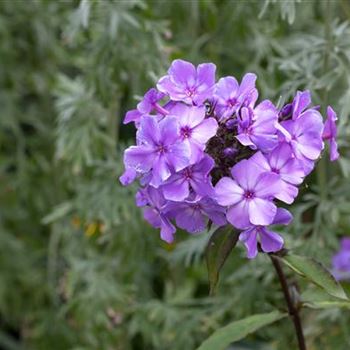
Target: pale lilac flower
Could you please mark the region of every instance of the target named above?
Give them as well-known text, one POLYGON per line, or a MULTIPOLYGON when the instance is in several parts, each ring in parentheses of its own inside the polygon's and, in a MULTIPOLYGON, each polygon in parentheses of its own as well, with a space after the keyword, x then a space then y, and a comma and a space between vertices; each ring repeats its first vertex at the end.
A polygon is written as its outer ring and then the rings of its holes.
POLYGON ((180 126, 180 136, 184 143, 190 147, 191 151, 191 158, 190 162, 193 164, 201 159, 208 140, 216 134, 218 127, 217 121, 213 118, 205 118, 205 107, 188 106, 182 103, 179 103, 170 109, 171 115, 176 116, 180 126))
POLYGON ((208 197, 201 198, 197 196, 196 197, 180 202, 173 202, 168 205, 167 210, 168 215, 175 218, 176 224, 179 227, 191 233, 198 233, 204 231, 209 218, 216 226, 224 226, 227 222, 225 216, 225 209, 219 205, 212 199, 208 197))
POLYGON ((266 100, 253 109, 245 107, 241 109, 238 120, 238 134, 236 137, 242 145, 249 146, 253 149, 259 149, 263 151, 267 151, 270 150, 277 145, 278 139, 276 126, 278 122, 278 112, 275 106, 270 101, 266 100))
MULTIPOLYGON (((250 259, 255 258, 258 252, 257 245, 259 240, 261 247, 262 251, 266 253, 276 252, 282 249, 284 242, 283 238, 277 233, 269 230, 263 226, 252 226, 240 234, 239 239, 246 246, 247 252, 247 257, 250 259)), ((292 216, 287 210, 282 208, 278 208, 276 215, 271 224, 274 225, 287 225, 292 221, 292 216)))
POLYGON ((217 203, 223 206, 228 206, 227 219, 231 224, 237 228, 242 229, 248 228, 252 225, 267 225, 271 224, 275 216, 277 209, 276 205, 272 201, 275 195, 280 192, 280 178, 277 174, 262 171, 256 164, 250 160, 242 160, 233 167, 231 171, 233 179, 224 176, 217 184, 215 188, 217 203))
POLYGON ((164 181, 170 177, 172 173, 182 170, 189 165, 190 155, 190 150, 187 144, 181 141, 179 131, 179 125, 176 117, 167 116, 159 122, 152 116, 142 116, 139 129, 137 133, 138 145, 129 147, 124 154, 124 162, 127 168, 132 168, 141 173, 146 173, 151 172, 152 176, 149 184, 155 187, 159 187, 164 181))
POLYGON ((294 156, 303 162, 304 171, 306 175, 313 169, 314 161, 319 158, 319 157, 324 145, 322 139, 323 126, 322 117, 318 111, 314 109, 308 109, 296 118, 298 119, 284 121, 280 123, 281 139, 290 144, 292 148, 294 156))
POLYGON ((274 196, 278 199, 286 203, 291 204, 298 194, 298 189, 296 186, 302 183, 305 176, 302 163, 294 157, 290 145, 286 143, 281 143, 271 153, 264 155, 260 152, 255 153, 250 159, 264 171, 273 172, 279 175, 281 180, 280 191, 274 196))
POLYGON ((302 91, 297 91, 295 98, 293 99, 292 106, 292 119, 295 120, 299 118, 304 110, 311 104, 311 96, 310 92, 308 90, 301 92, 302 91))
POLYGON ((322 137, 329 142, 330 150, 330 160, 333 161, 338 160, 339 156, 338 148, 336 140, 337 136, 337 129, 336 122, 338 118, 335 112, 330 105, 329 107, 328 105, 327 112, 327 118, 325 122, 323 133, 322 137))
POLYGON ((164 184, 162 187, 163 193, 165 198, 169 200, 176 201, 182 201, 186 199, 190 194, 190 188, 197 194, 203 196, 209 196, 213 195, 214 191, 209 174, 213 168, 215 164, 213 159, 209 155, 204 155, 200 161, 194 165, 188 167, 177 173, 172 175, 164 184))
POLYGON ((225 119, 233 115, 240 107, 245 106, 250 106, 254 104, 258 96, 257 90, 255 87, 256 75, 252 73, 247 73, 242 80, 241 84, 240 86, 235 78, 230 76, 222 78, 218 81, 215 92, 216 104, 216 111, 220 119, 225 119))
POLYGON ((206 63, 200 64, 197 68, 189 62, 178 59, 173 61, 172 65, 168 71, 168 74, 160 79, 157 84, 157 88, 162 92, 168 94, 173 101, 181 101, 188 104, 193 104, 200 106, 208 99, 212 96, 215 84, 215 74, 216 66, 211 63, 206 63))
POLYGON ((166 116, 169 112, 157 103, 165 97, 164 93, 160 92, 153 88, 149 89, 142 100, 137 105, 137 109, 132 110, 127 112, 124 120, 124 124, 132 122, 138 123, 142 115, 149 114, 155 111, 156 112, 166 116))
POLYGON ((349 237, 347 238, 343 238, 341 241, 341 246, 339 252, 335 255, 334 256, 332 260, 333 266, 332 272, 334 276, 337 280, 349 280, 350 282, 350 239, 349 237))
POLYGON ((167 202, 164 198, 160 190, 149 186, 143 191, 138 193, 137 202, 139 206, 146 206, 144 209, 144 217, 152 226, 156 228, 160 228, 160 234, 161 238, 168 243, 173 242, 176 229, 165 212, 164 210, 167 204, 167 202))

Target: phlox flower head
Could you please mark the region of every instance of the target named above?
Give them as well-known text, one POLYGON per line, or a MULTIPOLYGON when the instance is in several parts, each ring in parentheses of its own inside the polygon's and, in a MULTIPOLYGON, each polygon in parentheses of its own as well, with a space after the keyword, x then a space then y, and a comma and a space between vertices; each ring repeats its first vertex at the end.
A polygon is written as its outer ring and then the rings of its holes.
POLYGON ((297 92, 293 100, 279 109, 269 100, 257 102, 259 94, 256 85, 256 75, 248 72, 240 82, 233 76, 223 77, 216 81, 215 72, 217 67, 212 63, 204 63, 197 66, 183 60, 174 60, 166 75, 160 78, 155 88, 151 88, 134 110, 127 112, 124 123, 134 123, 137 130, 135 144, 126 149, 124 155, 125 172, 120 177, 121 183, 126 186, 137 180, 140 186, 136 196, 136 204, 142 207, 146 221, 159 230, 161 238, 168 243, 174 242, 177 227, 191 234, 199 234, 212 225, 218 226, 231 225, 233 229, 240 231, 239 239, 247 249, 247 258, 254 258, 259 250, 269 253, 282 249, 284 241, 273 227, 277 225, 288 225, 293 217, 287 210, 280 207, 280 203, 292 204, 298 195, 298 188, 314 167, 324 147, 324 140, 329 141, 331 160, 335 160, 339 156, 336 141, 336 114, 330 106, 327 110, 327 118, 325 124, 318 108, 311 106, 311 95, 309 91, 297 92))

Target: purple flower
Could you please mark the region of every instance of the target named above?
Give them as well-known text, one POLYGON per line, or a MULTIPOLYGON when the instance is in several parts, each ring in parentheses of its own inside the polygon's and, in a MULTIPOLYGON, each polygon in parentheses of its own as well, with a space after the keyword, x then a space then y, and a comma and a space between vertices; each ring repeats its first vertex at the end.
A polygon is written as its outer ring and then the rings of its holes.
POLYGON ((258 97, 257 89, 255 87, 256 75, 252 73, 247 73, 242 80, 241 84, 240 86, 235 78, 230 76, 226 77, 220 79, 217 84, 215 93, 216 103, 216 111, 219 116, 219 119, 225 119, 233 115, 240 107, 244 106, 253 105, 258 97))
POLYGON ((233 167, 231 171, 233 179, 224 176, 217 184, 215 188, 217 202, 221 205, 229 207, 227 213, 227 220, 234 226, 240 229, 244 229, 254 225, 267 225, 271 224, 276 214, 277 208, 272 200, 275 195, 280 192, 280 178, 277 174, 262 171, 252 160, 242 160, 233 167))
POLYGON ((189 196, 191 187, 197 195, 198 194, 202 196, 213 195, 214 191, 209 174, 213 168, 215 163, 213 159, 205 154, 201 161, 177 173, 172 175, 165 183, 162 187, 163 193, 165 198, 169 200, 176 201, 183 201, 189 196))
POLYGON ((218 127, 217 121, 213 118, 205 118, 205 107, 188 106, 179 102, 170 110, 171 114, 176 116, 180 126, 180 135, 183 142, 189 146, 191 150, 191 159, 190 161, 192 164, 200 160, 203 156, 203 152, 205 148, 207 141, 216 134, 218 127))
POLYGON ((157 84, 157 88, 162 92, 168 94, 173 101, 181 101, 190 104, 194 104, 198 106, 202 106, 203 102, 212 96, 215 84, 215 74, 216 66, 211 63, 204 63, 199 65, 196 70, 194 65, 189 62, 178 59, 173 61, 172 65, 168 71, 168 74, 160 79, 157 84))
POLYGON ((336 122, 338 118, 335 112, 330 105, 329 107, 328 105, 327 112, 327 118, 325 122, 323 133, 322 137, 329 142, 330 150, 330 160, 333 161, 338 160, 339 156, 338 148, 336 140, 337 134, 337 129, 336 122))
POLYGON ((264 171, 276 173, 280 176, 281 182, 280 191, 274 196, 278 199, 286 203, 291 204, 298 194, 298 188, 294 185, 298 185, 302 183, 304 178, 304 170, 301 162, 294 158, 290 145, 286 143, 281 143, 271 153, 264 155, 260 152, 255 153, 250 159, 264 171))
POLYGON ((138 193, 137 198, 137 203, 140 207, 146 205, 146 208, 144 210, 144 217, 153 227, 162 229, 160 230, 161 239, 169 243, 173 242, 176 230, 174 226, 170 221, 168 216, 164 210, 167 204, 167 202, 164 198, 160 190, 149 186, 146 189, 138 193))
POLYGON ((124 120, 124 124, 132 122, 138 123, 142 115, 149 114, 155 111, 163 115, 169 114, 169 112, 157 103, 164 98, 165 94, 156 90, 155 88, 152 88, 146 92, 142 101, 138 103, 137 107, 138 108, 127 112, 124 120))
MULTIPOLYGON (((255 258, 258 252, 257 245, 259 239, 261 246, 262 250, 267 253, 276 252, 282 249, 284 243, 283 239, 280 235, 275 232, 269 230, 263 226, 252 226, 240 234, 239 239, 246 246, 247 252, 247 257, 250 259, 255 258)), ((279 224, 287 225, 291 222, 292 216, 287 210, 282 208, 278 208, 276 215, 274 219, 271 224, 274 225, 281 225, 279 224)))
MULTIPOLYGON (((240 85, 234 77, 224 77, 215 84, 215 65, 210 63, 201 64, 197 67, 183 60, 174 60, 166 76, 158 81, 157 88, 149 89, 135 110, 127 112, 124 123, 134 121, 137 129, 136 145, 129 147, 124 154, 125 171, 120 178, 122 185, 128 185, 138 178, 140 187, 136 196, 136 205, 145 206, 144 217, 155 227, 160 228, 162 239, 172 243, 176 228, 171 220, 176 221, 177 226, 191 233, 196 233, 204 230, 209 220, 219 226, 229 223, 241 231, 240 239, 246 246, 249 259, 257 255, 259 244, 264 252, 275 252, 282 248, 284 239, 267 227, 272 224, 288 224, 291 219, 290 213, 284 209, 278 209, 275 204, 275 198, 291 205, 298 193, 298 186, 311 171, 323 148, 323 139, 329 141, 331 161, 339 157, 336 140, 337 133, 336 124, 337 116, 330 106, 327 110, 327 119, 324 126, 318 107, 310 108, 311 96, 309 91, 297 91, 293 101, 287 104, 279 111, 270 101, 266 100, 255 106, 258 96, 255 74, 249 73, 244 76, 240 85)), ((342 270, 347 253, 341 253, 338 258, 334 257, 334 264, 342 270)))
POLYGON ((238 134, 236 137, 242 145, 249 146, 253 149, 259 149, 263 151, 267 151, 275 147, 278 141, 276 125, 278 121, 278 111, 271 101, 265 100, 258 105, 254 110, 250 108, 243 107, 240 112, 238 127, 238 134))
POLYGON ((310 92, 307 90, 303 92, 299 91, 298 90, 294 100, 293 98, 292 109, 292 119, 295 120, 299 118, 299 117, 306 108, 308 106, 311 104, 311 96, 310 92))
POLYGON ((341 241, 341 246, 339 252, 332 258, 333 267, 332 271, 334 276, 337 280, 350 280, 350 238, 343 238, 341 241))
POLYGON ((306 176, 313 168, 314 162, 319 157, 323 147, 322 135, 323 127, 322 117, 316 109, 307 109, 307 110, 298 115, 294 114, 295 120, 289 120, 281 122, 279 128, 281 139, 287 142, 291 145, 294 154, 296 158, 302 161, 306 176))
POLYGON ((187 144, 181 141, 179 131, 179 125, 176 117, 168 116, 159 122, 152 116, 142 116, 139 128, 137 133, 138 145, 129 147, 124 154, 124 161, 126 168, 132 168, 136 171, 142 174, 151 172, 152 176, 150 180, 150 186, 158 187, 174 172, 180 171, 189 165, 190 155, 190 150, 187 144))
POLYGON ((168 205, 167 210, 167 214, 175 219, 177 226, 191 233, 198 233, 203 231, 206 227, 208 218, 217 226, 224 226, 227 222, 225 218, 225 209, 217 204, 215 201, 207 197, 201 198, 197 196, 194 198, 180 202, 173 202, 168 205))

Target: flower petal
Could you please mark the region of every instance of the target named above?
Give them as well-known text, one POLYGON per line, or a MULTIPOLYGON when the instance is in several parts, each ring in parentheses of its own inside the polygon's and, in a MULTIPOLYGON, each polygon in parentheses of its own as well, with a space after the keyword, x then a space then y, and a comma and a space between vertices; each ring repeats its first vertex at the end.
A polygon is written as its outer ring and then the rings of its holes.
POLYGON ((179 59, 175 59, 172 63, 170 68, 168 72, 171 77, 172 80, 177 83, 186 86, 194 86, 196 81, 196 74, 197 76, 196 70, 193 64, 189 62, 179 59))
POLYGON ((218 125, 217 121, 213 118, 208 118, 204 120, 192 130, 192 133, 191 138, 195 139, 195 140, 204 145, 211 138, 216 135, 217 129, 218 129, 218 125))
POLYGON ((161 231, 160 233, 161 239, 168 243, 172 243, 174 240, 174 235, 176 231, 176 229, 172 223, 171 224, 170 220, 162 215, 161 218, 161 231))
POLYGON ((281 185, 280 176, 277 174, 270 172, 266 172, 262 174, 261 174, 258 179, 254 188, 255 195, 260 198, 267 198, 275 196, 276 194, 281 192, 281 185))
POLYGON ((245 229, 250 226, 251 226, 251 224, 249 220, 249 211, 248 203, 246 200, 242 200, 235 205, 229 208, 226 215, 228 221, 235 227, 239 229, 245 229))
POLYGON ((253 161, 249 160, 242 160, 233 167, 231 171, 233 177, 241 187, 245 190, 253 190, 255 187, 261 174, 265 172, 259 168, 253 161))
POLYGON ((190 161, 191 154, 191 150, 188 143, 183 142, 180 142, 173 144, 170 148, 168 153, 166 153, 167 162, 173 167, 176 172, 177 172, 183 169, 189 165, 190 161))
POLYGON ((233 180, 232 179, 227 177, 223 177, 223 178, 219 180, 215 187, 215 198, 218 203, 219 204, 224 206, 233 205, 237 204, 239 202, 244 198, 242 197, 244 192, 241 187, 239 187, 237 183, 233 180))
POLYGON ((179 140, 179 124, 177 118, 173 116, 166 116, 166 117, 162 119, 159 123, 159 128, 160 134, 159 141, 164 145, 170 145, 179 140))
POLYGON ((133 168, 137 171, 144 173, 149 171, 152 167, 155 159, 156 159, 156 154, 152 148, 147 146, 131 146, 125 150, 124 155, 124 162, 127 168, 133 168))
POLYGON ((158 144, 160 140, 160 135, 158 121, 155 116, 147 115, 143 115, 140 120, 140 123, 139 128, 137 132, 137 138, 138 142, 147 145, 151 145, 153 146, 158 144))
POLYGON ((252 228, 242 232, 239 237, 239 240, 244 243, 245 246, 247 251, 247 256, 250 260, 256 257, 258 252, 257 247, 257 230, 254 228, 252 228))
POLYGON ((186 199, 189 195, 189 186, 188 181, 185 180, 183 176, 176 174, 175 173, 167 182, 167 183, 162 186, 162 188, 165 199, 175 201, 182 201, 186 199))
POLYGON ((201 86, 203 85, 208 88, 208 87, 212 87, 215 83, 215 74, 216 68, 215 64, 211 63, 202 63, 204 64, 199 64, 197 68, 197 84, 199 85, 198 90, 200 91, 202 90, 201 86))
POLYGON ((268 225, 272 223, 277 211, 277 209, 276 205, 272 202, 264 199, 259 198, 255 198, 249 201, 249 219, 251 223, 251 224, 258 225, 268 225))
POLYGON ((259 228, 259 233, 261 245, 262 250, 267 253, 273 252, 277 252, 283 248, 284 241, 282 237, 276 233, 268 230, 265 228, 259 228))
POLYGON ((277 208, 277 211, 274 219, 272 223, 272 224, 281 225, 287 225, 292 221, 293 217, 291 213, 286 209, 282 208, 277 208))
POLYGON ((189 232, 190 233, 197 233, 201 232, 205 229, 206 223, 205 219, 203 215, 200 210, 192 206, 188 206, 188 207, 176 216, 176 222, 177 226, 189 232))

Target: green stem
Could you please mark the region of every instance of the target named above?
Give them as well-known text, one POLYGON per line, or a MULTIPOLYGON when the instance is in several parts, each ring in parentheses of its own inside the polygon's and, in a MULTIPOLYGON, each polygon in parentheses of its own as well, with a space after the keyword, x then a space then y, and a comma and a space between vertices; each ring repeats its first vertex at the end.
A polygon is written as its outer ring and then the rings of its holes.
POLYGON ((283 292, 285 299, 287 304, 288 312, 293 322, 297 339, 298 340, 299 350, 306 350, 306 346, 303 331, 298 307, 296 306, 290 294, 287 280, 279 260, 275 255, 269 254, 269 256, 277 273, 283 292))

